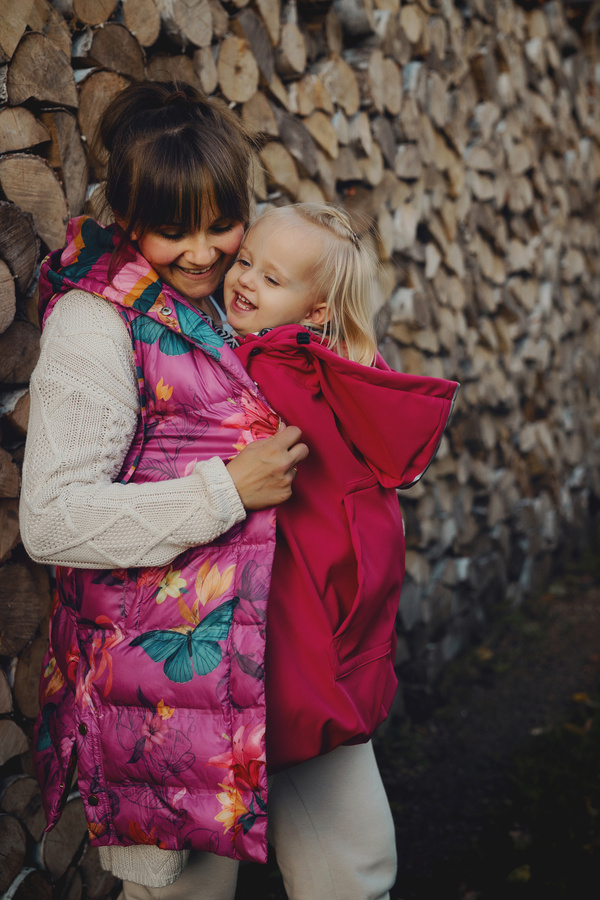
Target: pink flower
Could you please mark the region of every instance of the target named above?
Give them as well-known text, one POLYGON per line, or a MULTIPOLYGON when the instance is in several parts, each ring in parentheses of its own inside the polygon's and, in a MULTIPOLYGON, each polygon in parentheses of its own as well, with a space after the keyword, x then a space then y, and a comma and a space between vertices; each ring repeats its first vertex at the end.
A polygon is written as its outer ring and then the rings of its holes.
POLYGON ((245 744, 244 739, 245 726, 241 726, 237 731, 234 737, 232 750, 211 758, 209 764, 229 770, 227 780, 233 785, 254 791, 258 789, 260 773, 265 764, 264 734, 265 730, 264 725, 257 725, 249 734, 245 744))
POLYGON ((240 400, 241 409, 223 421, 222 427, 229 428, 238 428, 241 432, 240 439, 235 446, 240 450, 249 443, 255 440, 272 436, 278 431, 281 421, 278 415, 265 403, 258 397, 244 388, 240 400))
POLYGON ((154 745, 164 745, 165 737, 169 729, 168 722, 159 715, 153 715, 151 711, 147 711, 145 721, 140 730, 141 734, 145 739, 144 752, 150 752, 154 745))

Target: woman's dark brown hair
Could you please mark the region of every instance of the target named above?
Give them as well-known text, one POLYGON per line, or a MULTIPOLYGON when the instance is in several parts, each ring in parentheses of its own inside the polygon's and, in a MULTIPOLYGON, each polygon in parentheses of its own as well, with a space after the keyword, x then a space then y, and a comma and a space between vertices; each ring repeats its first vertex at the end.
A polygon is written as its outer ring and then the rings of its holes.
POLYGON ((138 235, 165 225, 175 224, 186 230, 198 230, 206 204, 213 215, 247 224, 249 217, 249 172, 252 141, 236 116, 220 101, 206 96, 190 84, 179 82, 140 82, 127 87, 110 102, 99 123, 96 141, 97 150, 103 154, 107 163, 105 194, 106 202, 120 222, 125 224, 121 247, 131 239, 132 232, 138 235))

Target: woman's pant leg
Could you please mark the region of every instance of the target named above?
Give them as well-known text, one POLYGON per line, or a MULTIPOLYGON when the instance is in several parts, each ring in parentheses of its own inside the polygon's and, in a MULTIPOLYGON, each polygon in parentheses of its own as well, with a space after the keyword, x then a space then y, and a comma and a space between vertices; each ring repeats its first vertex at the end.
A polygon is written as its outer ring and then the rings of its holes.
POLYGON ((396 852, 393 819, 370 741, 366 744, 340 747, 328 754, 277 774, 270 780, 269 803, 269 838, 274 848, 289 900, 386 900, 396 878, 396 852))
POLYGON ((125 881, 119 900, 234 900, 236 889, 239 863, 235 860, 193 850, 182 874, 175 882, 165 887, 153 888, 125 881))

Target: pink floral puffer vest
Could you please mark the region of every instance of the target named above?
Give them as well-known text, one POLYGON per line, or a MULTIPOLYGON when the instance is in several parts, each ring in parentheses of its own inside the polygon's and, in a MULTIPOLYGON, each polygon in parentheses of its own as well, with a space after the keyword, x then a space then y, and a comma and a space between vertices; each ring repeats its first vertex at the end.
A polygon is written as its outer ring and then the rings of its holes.
MULTIPOLYGON (((275 511, 253 513, 211 545, 189 549, 165 567, 106 571, 58 568, 50 648, 40 685, 41 710, 35 733, 35 762, 50 828, 59 819, 75 764, 93 845, 153 844, 164 849, 198 848, 238 859, 266 860, 266 810, 264 652, 266 607, 275 541, 275 511)), ((131 334, 139 379, 141 412, 136 435, 122 469, 121 482, 145 482, 184 477, 200 459, 233 457, 248 441, 276 432, 279 420, 262 399, 234 353, 191 306, 161 282, 143 258, 130 246, 110 284, 106 273, 117 235, 85 217, 70 222, 67 247, 45 260, 40 281, 41 312, 45 321, 58 297, 74 286, 98 294, 117 306, 131 334)))

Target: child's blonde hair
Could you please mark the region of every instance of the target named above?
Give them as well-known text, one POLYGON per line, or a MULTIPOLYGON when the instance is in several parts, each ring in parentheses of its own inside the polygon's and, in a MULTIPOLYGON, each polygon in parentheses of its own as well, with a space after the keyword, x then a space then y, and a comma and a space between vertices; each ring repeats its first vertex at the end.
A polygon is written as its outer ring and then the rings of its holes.
POLYGON ((308 223, 322 229, 324 233, 323 248, 315 263, 311 279, 317 297, 325 303, 323 342, 328 346, 350 359, 366 365, 372 365, 377 351, 377 344, 373 323, 373 300, 376 287, 376 261, 372 250, 366 242, 355 233, 348 215, 344 210, 322 203, 299 203, 268 210, 259 219, 296 215, 308 223))

